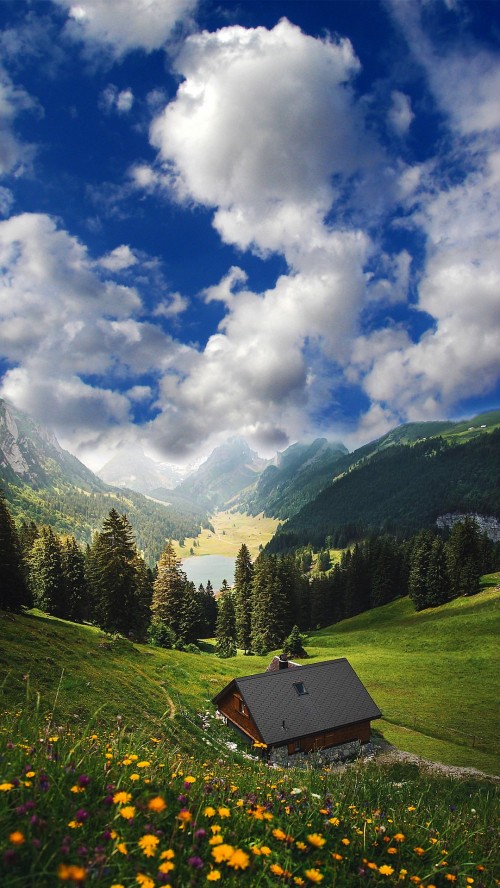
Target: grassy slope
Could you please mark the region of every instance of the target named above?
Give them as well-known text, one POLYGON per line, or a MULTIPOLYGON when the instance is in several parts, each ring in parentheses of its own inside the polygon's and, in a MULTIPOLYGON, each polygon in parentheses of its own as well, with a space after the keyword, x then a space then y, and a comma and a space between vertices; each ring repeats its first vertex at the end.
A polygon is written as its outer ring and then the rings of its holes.
MULTIPOLYGON (((236 556, 242 544, 246 544, 253 559, 259 554, 259 546, 265 546, 276 531, 279 521, 262 515, 254 516, 232 511, 223 511, 217 513, 210 518, 215 534, 204 528, 196 539, 198 546, 193 549, 193 554, 197 556, 209 555, 236 556)), ((193 539, 186 539, 184 547, 174 544, 179 557, 187 557, 193 544, 193 539)))
MULTIPOLYGON (((416 614, 407 598, 310 635, 306 645, 311 658, 308 662, 346 655, 383 711, 386 720, 376 723, 386 738, 402 748, 450 764, 476 767, 492 774, 500 771, 495 747, 498 658, 497 649, 499 590, 488 588, 474 598, 457 600, 437 609, 416 614)), ((163 716, 171 716, 180 705, 199 711, 211 706, 208 701, 231 678, 264 670, 270 656, 221 660, 209 653, 198 655, 150 648, 123 641, 111 642, 96 628, 76 626, 35 612, 24 616, 0 615, 1 650, 0 674, 5 676, 2 701, 7 709, 22 703, 28 683, 42 695, 42 710, 51 712, 59 683, 55 719, 85 721, 104 703, 100 718, 111 722, 120 714, 128 724, 158 724, 163 716)))

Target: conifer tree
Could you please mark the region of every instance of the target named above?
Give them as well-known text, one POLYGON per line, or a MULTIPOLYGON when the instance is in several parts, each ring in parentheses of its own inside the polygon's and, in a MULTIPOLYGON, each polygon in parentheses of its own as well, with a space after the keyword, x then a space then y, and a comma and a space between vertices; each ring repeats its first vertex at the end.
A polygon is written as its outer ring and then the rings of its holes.
POLYGON ((413 549, 410 559, 410 568, 408 584, 408 593, 415 606, 415 610, 419 611, 429 606, 428 587, 428 578, 429 564, 434 537, 429 531, 423 531, 415 537, 413 549))
POLYGON ((224 582, 217 603, 218 608, 216 626, 216 655, 222 658, 228 658, 236 655, 236 624, 234 603, 232 593, 225 580, 224 582))
POLYGON ((80 623, 84 618, 87 605, 88 586, 85 568, 85 557, 74 537, 67 537, 61 544, 61 559, 65 588, 65 618, 80 623))
POLYGON ((201 627, 199 634, 200 638, 212 637, 214 635, 217 615, 217 605, 212 585, 209 579, 206 585, 200 584, 198 588, 198 598, 202 609, 203 615, 201 627))
POLYGON ((139 555, 136 549, 132 528, 126 516, 112 509, 103 523, 102 530, 95 535, 89 556, 89 573, 92 589, 94 619, 101 628, 111 632, 119 632, 126 635, 142 631, 141 606, 141 579, 139 575, 139 555))
POLYGON ((261 555, 254 565, 252 620, 252 650, 259 654, 263 654, 280 646, 285 636, 284 628, 286 600, 279 585, 277 573, 277 560, 275 556, 266 557, 261 555))
POLYGON ((292 629, 289 636, 285 641, 283 647, 283 653, 290 657, 302 657, 307 656, 303 646, 303 638, 297 625, 295 624, 292 629))
POLYGON ((66 618, 66 587, 62 563, 62 547, 60 539, 55 535, 51 527, 43 526, 33 545, 29 558, 29 581, 33 596, 34 605, 44 612, 60 618, 66 618))
POLYGON ((451 532, 447 547, 452 597, 475 594, 479 592, 482 560, 482 550, 480 529, 476 521, 467 515, 464 520, 455 524, 451 532))
POLYGON ((15 525, 3 496, 0 491, 0 608, 5 610, 20 611, 22 607, 32 607, 32 598, 26 580, 20 545, 15 525))
POLYGON ((160 557, 157 567, 157 575, 154 582, 151 609, 155 619, 159 620, 169 627, 175 634, 178 639, 181 635, 181 631, 186 627, 183 621, 183 606, 188 579, 180 566, 180 561, 177 557, 172 542, 168 541, 160 557))
POLYGON ((249 653, 251 649, 252 592, 253 566, 247 544, 242 544, 236 559, 233 591, 236 619, 236 636, 238 646, 243 649, 245 654, 249 653))
POLYGON ((434 607, 442 604, 449 600, 451 596, 450 581, 445 544, 440 537, 436 537, 433 541, 429 555, 427 574, 427 606, 434 607))

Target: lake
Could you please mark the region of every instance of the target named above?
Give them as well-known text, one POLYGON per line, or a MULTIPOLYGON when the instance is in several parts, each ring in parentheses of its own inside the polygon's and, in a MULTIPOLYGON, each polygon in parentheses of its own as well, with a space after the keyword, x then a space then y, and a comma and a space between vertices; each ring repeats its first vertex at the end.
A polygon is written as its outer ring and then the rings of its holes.
POLYGON ((235 557, 215 555, 206 555, 204 556, 195 556, 182 559, 182 568, 190 581, 194 582, 197 587, 201 582, 205 586, 209 579, 214 590, 218 592, 225 578, 230 586, 234 583, 235 557))

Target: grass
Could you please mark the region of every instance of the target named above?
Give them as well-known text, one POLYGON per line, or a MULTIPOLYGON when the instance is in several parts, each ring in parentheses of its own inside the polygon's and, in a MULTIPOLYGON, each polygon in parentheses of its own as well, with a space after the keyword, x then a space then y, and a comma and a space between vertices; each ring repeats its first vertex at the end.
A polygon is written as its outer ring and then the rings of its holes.
POLYGON ((177 556, 183 558, 189 556, 191 547, 194 555, 219 555, 236 557, 242 544, 246 544, 253 560, 259 554, 260 546, 264 547, 274 534, 280 521, 262 515, 254 516, 232 511, 224 511, 214 514, 210 519, 214 529, 214 533, 204 528, 196 539, 197 546, 193 546, 194 539, 186 539, 184 548, 174 541, 177 556))
POLYGON ((0 780, 0 877, 3 888, 50 888, 65 882, 72 885, 96 884, 103 888, 152 888, 169 883, 182 888, 218 881, 227 886, 327 885, 331 886, 420 884, 426 888, 451 886, 482 888, 493 885, 495 787, 485 782, 463 782, 422 776, 413 768, 357 764, 343 771, 272 770, 257 760, 236 758, 217 743, 217 725, 205 721, 204 731, 187 723, 183 730, 190 735, 191 753, 181 750, 171 732, 128 733, 122 726, 108 731, 89 725, 77 729, 45 721, 27 700, 25 712, 7 715, 0 736, 1 775, 0 780))
MULTIPOLYGON (((348 769, 271 769, 253 755, 227 747, 234 734, 214 718, 210 698, 233 677, 263 670, 271 657, 237 657, 220 661, 207 641, 201 655, 155 649, 35 612, 19 615, 0 613, 3 718, 0 722, 0 883, 3 888, 49 888, 61 884, 96 884, 103 888, 152 888, 164 884, 188 888, 214 881, 230 886, 328 885, 334 887, 418 884, 428 888, 490 888, 493 884, 495 786, 490 780, 457 780, 420 772, 414 765, 357 762, 348 769)), ((494 745, 496 626, 500 593, 497 574, 490 576, 479 595, 416 614, 405 599, 310 635, 306 644, 310 661, 346 655, 383 711, 386 719, 375 724, 388 740, 428 758, 498 774, 494 745), (485 748, 471 748, 468 732, 481 733, 485 748)))

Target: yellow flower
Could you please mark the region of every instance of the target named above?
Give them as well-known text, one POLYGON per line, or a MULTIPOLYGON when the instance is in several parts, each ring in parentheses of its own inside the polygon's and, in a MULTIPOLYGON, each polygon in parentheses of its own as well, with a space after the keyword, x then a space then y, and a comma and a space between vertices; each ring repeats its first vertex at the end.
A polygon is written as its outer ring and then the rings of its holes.
POLYGON ((213 870, 210 871, 207 875, 206 880, 212 882, 217 881, 221 879, 221 874, 219 870, 213 870))
POLYGON ((148 876, 139 872, 136 877, 136 882, 143 888, 155 888, 155 884, 153 880, 148 876))
POLYGON ((387 849, 387 853, 391 855, 397 854, 398 853, 397 848, 396 848, 392 846, 387 849))
POLYGON ((181 810, 177 816, 177 820, 178 818, 182 823, 186 823, 190 822, 192 818, 192 813, 187 810, 181 810))
POLYGON ((140 775, 136 773, 132 773, 134 774, 129 775, 129 779, 135 782, 135 781, 140 780, 140 775))
POLYGON ((149 857, 153 857, 155 855, 159 841, 159 837, 149 834, 145 834, 138 840, 138 844, 145 856, 149 857))
POLYGON ((296 846, 299 850, 303 851, 307 850, 307 844, 301 841, 296 841, 296 846))
POLYGON ((7 782, 0 784, 0 791, 4 791, 5 792, 9 791, 13 788, 14 784, 7 782))
POLYGON ((60 864, 58 868, 58 878, 62 881, 84 882, 87 873, 85 868, 77 865, 72 865, 60 864))
POLYGON ((210 818, 214 816, 216 814, 216 810, 212 807, 210 806, 206 806, 203 812, 203 815, 210 818))
POLYGON ((334 826, 338 826, 340 824, 340 820, 336 817, 331 817, 328 822, 332 825, 334 826))
POLYGON ((114 794, 113 799, 114 804, 126 804, 132 800, 132 796, 130 793, 123 791, 119 791, 114 794))
POLYGON ((455 882, 457 877, 456 876, 456 875, 450 873, 446 873, 448 874, 445 874, 445 879, 451 882, 455 882))
POLYGON ((280 865, 276 864, 271 864, 270 869, 270 871, 274 874, 278 876, 281 876, 285 874, 285 871, 280 865))
POLYGON ((36 772, 32 771, 27 772, 25 776, 27 777, 25 778, 30 778, 34 777, 36 772))
POLYGON ((414 853, 418 855, 419 856, 423 856, 425 853, 425 849, 422 848, 417 846, 413 849, 414 853))
POLYGON ((9 834, 9 842, 14 845, 20 845, 24 844, 25 840, 24 834, 21 831, 17 830, 9 834))
POLYGON ((314 833, 312 834, 308 834, 307 837, 308 842, 315 847, 320 848, 326 843, 326 839, 320 834, 314 833))
POLYGON ((347 838, 342 838, 341 842, 346 846, 348 846, 350 844, 350 840, 347 838))
POLYGON ((398 842, 402 842, 405 841, 405 835, 401 833, 398 833, 394 835, 394 840, 398 842))
POLYGON ((71 787, 70 791, 75 794, 81 793, 85 791, 85 788, 77 785, 75 785, 71 787))
POLYGON ((414 806, 408 806, 407 809, 409 812, 415 811, 416 809, 416 807, 414 806))
POLYGON ((124 888, 123 884, 119 883, 113 883, 111 886, 111 888, 124 888))
POLYGON ((184 778, 184 782, 187 783, 191 784, 195 782, 196 782, 196 777, 189 775, 184 778))
POLYGON ((218 809, 218 813, 221 818, 229 818, 231 813, 229 808, 225 807, 219 807, 218 809))
POLYGON ((245 869, 248 867, 250 860, 249 855, 240 849, 236 849, 232 855, 228 861, 227 859, 227 864, 234 869, 245 869))
POLYGON ((224 843, 216 846, 212 849, 212 855, 216 863, 220 863, 224 861, 228 861, 232 856, 235 852, 234 846, 224 843))
POLYGON ((421 879, 419 876, 415 875, 411 876, 410 877, 410 882, 412 882, 414 884, 420 884, 422 880, 421 879))
POLYGON ((142 761, 137 763, 137 767, 140 768, 145 768, 150 766, 150 762, 148 761, 142 761))
POLYGON ((157 813, 161 812, 166 809, 166 804, 164 800, 161 796, 157 796, 149 800, 148 805, 149 810, 157 813))
POLYGON ((395 870, 390 866, 385 864, 380 867, 379 868, 379 873, 383 875, 389 876, 393 874, 395 870))
POLYGON ((124 819, 128 819, 129 820, 134 818, 135 814, 135 807, 133 806, 126 806, 122 808, 121 808, 119 813, 124 819))
POLYGON ((305 881, 300 877, 294 877, 294 884, 296 884, 300 886, 304 886, 305 885, 305 881))
POLYGON ((165 861, 159 865, 158 869, 160 872, 167 873, 173 870, 174 870, 175 866, 171 861, 165 861))
POLYGON ((75 820, 71 820, 68 824, 68 825, 71 829, 75 829, 80 828, 83 824, 84 823, 75 820))
POLYGON ((331 854, 332 858, 337 861, 340 861, 344 858, 339 853, 335 852, 331 854))
POLYGON ((169 860, 173 859, 175 856, 175 852, 171 849, 167 849, 160 854, 160 859, 164 859, 169 860))
POLYGON ((304 874, 310 881, 316 884, 320 883, 324 877, 322 873, 318 869, 312 868, 313 869, 306 870, 304 874))
POLYGON ((223 837, 219 834, 215 834, 214 836, 209 839, 209 844, 213 846, 222 844, 223 842, 223 837))
POLYGON ((121 842, 117 844, 117 851, 123 855, 127 855, 128 853, 127 847, 125 842, 121 842))

